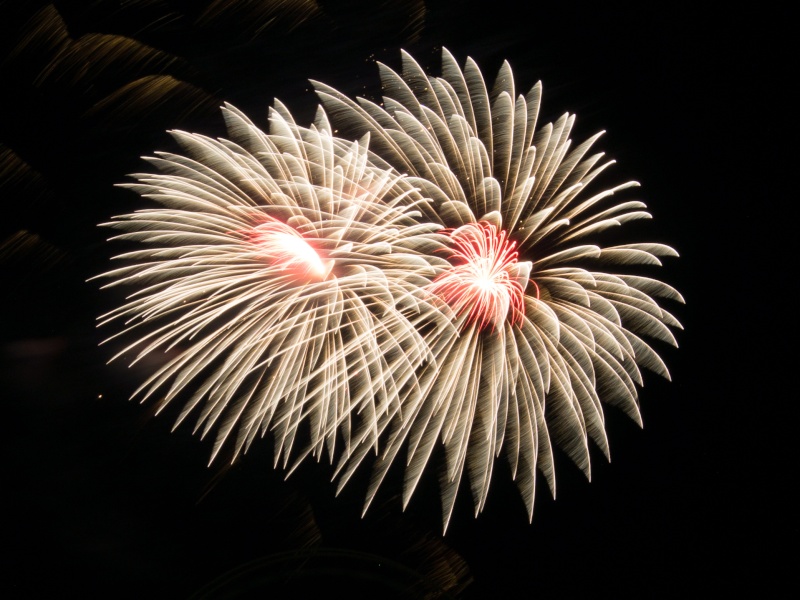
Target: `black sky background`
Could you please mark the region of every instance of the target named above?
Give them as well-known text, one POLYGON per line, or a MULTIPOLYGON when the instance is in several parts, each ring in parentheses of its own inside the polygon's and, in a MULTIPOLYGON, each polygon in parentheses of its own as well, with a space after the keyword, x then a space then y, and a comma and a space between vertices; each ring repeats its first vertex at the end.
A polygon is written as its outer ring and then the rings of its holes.
POLYGON ((242 9, 201 19, 207 1, 97 2, 0 2, 0 159, 3 291, 0 330, 5 565, 0 585, 4 597, 80 594, 109 597, 229 598, 282 597, 345 590, 353 597, 466 597, 574 597, 592 594, 629 598, 764 592, 781 587, 797 557, 798 518, 790 483, 795 474, 793 365, 796 298, 794 239, 784 233, 798 192, 790 186, 797 151, 787 143, 797 131, 787 80, 798 62, 786 29, 788 12, 735 3, 720 11, 663 3, 633 8, 615 4, 533 3, 524 11, 511 1, 319 2, 316 17, 286 9, 260 21, 242 9), (166 128, 224 135, 218 105, 228 100, 266 127, 267 108, 276 96, 305 124, 311 120, 316 101, 307 79, 321 80, 350 94, 379 95, 376 59, 398 68, 400 47, 436 73, 442 45, 462 61, 471 55, 489 77, 508 58, 520 92, 543 80, 543 116, 552 121, 565 111, 578 113, 574 141, 606 129, 599 146, 617 161, 609 183, 637 179, 654 220, 635 229, 639 239, 668 243, 681 253, 656 275, 681 290, 688 304, 671 307, 686 329, 678 334, 680 349, 662 348, 673 382, 647 377, 641 396, 644 430, 610 407, 607 414, 612 463, 594 451, 591 484, 562 454, 556 458, 557 501, 540 485, 532 525, 504 466, 499 461, 486 509, 476 520, 465 488, 446 536, 442 538, 436 478, 425 481, 405 512, 400 510, 399 477, 384 486, 367 517, 360 517, 366 480, 355 481, 336 499, 329 465, 306 464, 287 480, 273 469, 268 439, 233 466, 206 466, 212 445, 182 428, 171 434, 172 418, 126 400, 143 375, 109 359, 94 319, 119 300, 86 280, 104 270, 115 251, 95 224, 140 206, 137 196, 112 186, 145 165, 137 157, 172 147, 166 128), (177 59, 110 66, 94 78, 84 74, 40 79, 53 55, 43 38, 29 38, 53 8, 71 37, 97 32, 131 37, 177 59), (185 84, 147 99, 143 93, 111 95, 132 81, 163 73, 185 84))

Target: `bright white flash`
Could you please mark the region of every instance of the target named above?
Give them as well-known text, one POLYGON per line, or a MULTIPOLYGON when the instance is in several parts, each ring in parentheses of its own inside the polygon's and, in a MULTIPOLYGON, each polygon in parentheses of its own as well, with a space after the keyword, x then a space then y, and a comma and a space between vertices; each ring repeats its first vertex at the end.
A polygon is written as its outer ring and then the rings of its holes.
POLYGON ((328 273, 331 265, 327 269, 318 253, 301 234, 288 225, 274 219, 270 219, 254 228, 251 234, 251 241, 259 247, 259 251, 276 266, 281 270, 291 273, 299 279, 307 279, 324 280, 328 273))

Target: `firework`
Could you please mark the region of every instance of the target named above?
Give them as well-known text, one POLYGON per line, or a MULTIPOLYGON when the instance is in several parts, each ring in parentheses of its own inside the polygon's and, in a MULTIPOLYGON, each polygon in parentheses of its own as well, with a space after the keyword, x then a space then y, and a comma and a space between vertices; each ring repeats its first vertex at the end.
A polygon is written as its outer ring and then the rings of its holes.
POLYGON ((227 439, 234 438, 233 457, 246 450, 255 438, 271 431, 275 441, 275 461, 287 467, 290 456, 333 454, 338 439, 347 455, 351 437, 378 442, 376 424, 403 403, 418 403, 417 371, 432 354, 418 330, 441 313, 420 292, 446 260, 437 256, 442 244, 436 225, 418 225, 413 218, 421 196, 400 176, 369 164, 366 141, 348 142, 333 137, 321 110, 312 128, 299 127, 284 106, 277 102, 270 114, 270 134, 263 132, 231 105, 222 108, 231 140, 216 140, 179 131, 172 132, 184 154, 160 153, 149 160, 160 172, 138 175, 128 187, 161 206, 126 215, 104 225, 123 231, 117 238, 144 246, 115 258, 125 265, 104 275, 113 285, 134 289, 124 305, 101 318, 101 324, 125 322, 117 336, 129 340, 118 355, 128 355, 134 363, 147 356, 164 355, 163 363, 133 396, 158 399, 160 409, 179 398, 185 404, 176 424, 195 413, 195 431, 217 431, 212 460, 227 439), (294 439, 304 439, 304 445, 293 454, 294 439))
MULTIPOLYGON (((384 413, 376 429, 387 432, 367 497, 367 507, 402 448, 407 451, 403 505, 409 501, 438 441, 445 446, 445 460, 440 477, 446 529, 463 475, 467 473, 477 515, 484 508, 495 458, 504 453, 532 518, 537 469, 555 493, 551 440, 590 476, 589 439, 609 456, 601 402, 618 406, 641 425, 636 385, 642 386, 642 367, 669 378, 665 364, 643 337, 677 345, 670 327, 679 328, 679 322, 656 302, 658 298, 683 302, 677 290, 655 279, 635 274, 640 265, 660 265, 659 257, 678 255, 672 248, 657 243, 637 243, 601 247, 603 231, 649 216, 642 201, 611 198, 618 192, 639 185, 631 181, 606 190, 588 192, 589 184, 613 162, 590 152, 600 133, 573 148, 570 136, 575 117, 566 113, 554 123, 537 125, 542 87, 538 83, 525 95, 516 95, 511 67, 504 63, 490 92, 476 63, 468 59, 463 70, 445 49, 441 77, 431 77, 405 52, 401 74, 379 64, 384 98, 380 105, 361 98, 357 103, 323 83, 313 82, 329 116, 341 129, 370 137, 374 163, 400 172, 430 200, 423 217, 447 227, 448 263, 426 288, 432 303, 451 316, 453 330, 432 330, 425 338, 435 360, 422 364, 417 381, 421 391, 398 411, 384 413)), ((343 486, 373 445, 367 436, 338 465, 343 486)))

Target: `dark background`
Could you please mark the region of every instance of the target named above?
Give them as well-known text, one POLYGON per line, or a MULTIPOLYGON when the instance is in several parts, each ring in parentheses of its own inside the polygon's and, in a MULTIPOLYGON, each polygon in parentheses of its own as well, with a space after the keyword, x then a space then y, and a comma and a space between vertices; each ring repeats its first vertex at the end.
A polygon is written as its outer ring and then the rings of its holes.
POLYGON ((796 128, 786 82, 796 66, 787 30, 788 13, 736 3, 717 12, 673 4, 530 3, 441 0, 336 2, 99 0, 0 3, 0 168, 2 303, 0 333, 5 561, 0 587, 3 597, 78 594, 109 597, 283 597, 344 590, 352 597, 501 597, 523 594, 545 598, 596 594, 635 598, 766 591, 783 583, 797 556, 798 522, 789 484, 796 471, 792 405, 796 403, 794 333, 796 318, 796 251, 784 227, 793 221, 796 128), (594 452, 591 485, 563 455, 557 456, 558 500, 541 484, 531 525, 505 467, 498 466, 486 509, 476 520, 464 488, 447 535, 441 536, 439 493, 431 476, 402 513, 397 479, 386 483, 366 518, 360 518, 365 480, 355 481, 336 499, 329 465, 306 464, 287 480, 273 468, 270 442, 265 440, 234 466, 206 466, 211 447, 184 427, 171 434, 172 417, 126 400, 143 375, 109 360, 94 320, 119 300, 87 279, 105 270, 115 250, 95 224, 140 207, 141 199, 112 185, 144 166, 138 156, 173 147, 166 128, 223 135, 218 106, 228 100, 266 127, 267 108, 277 96, 305 125, 317 104, 306 79, 319 79, 351 95, 379 96, 376 59, 398 68, 401 47, 436 74, 442 45, 462 61, 472 55, 490 80, 504 58, 510 61, 521 93, 541 78, 544 84, 543 116, 550 121, 566 110, 579 115, 573 141, 607 130, 598 146, 617 160, 611 183, 636 179, 655 220, 638 228, 641 239, 671 244, 682 254, 657 274, 683 292, 688 304, 671 307, 684 325, 679 350, 661 348, 674 382, 649 377, 641 394, 644 430, 610 407, 606 412, 613 463, 594 452))

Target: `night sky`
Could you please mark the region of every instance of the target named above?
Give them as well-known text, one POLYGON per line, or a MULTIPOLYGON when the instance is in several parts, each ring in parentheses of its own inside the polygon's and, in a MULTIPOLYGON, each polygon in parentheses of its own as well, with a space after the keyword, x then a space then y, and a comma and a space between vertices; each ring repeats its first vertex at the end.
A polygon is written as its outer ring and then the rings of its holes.
POLYGON ((353 597, 575 597, 594 594, 625 599, 766 591, 781 584, 798 553, 790 549, 800 531, 790 481, 797 472, 794 445, 795 366, 790 364, 796 316, 796 251, 783 250, 797 192, 790 186, 797 150, 787 148, 793 119, 786 80, 792 73, 785 12, 731 6, 718 13, 668 3, 634 8, 598 3, 532 3, 524 14, 512 1, 400 0, 289 2, 177 0, 0 1, 0 167, 2 303, 0 368, 5 478, 3 597, 67 596, 205 598, 296 597, 322 592, 353 597), (405 512, 400 509, 401 473, 391 474, 365 518, 360 513, 368 477, 356 478, 336 499, 330 464, 306 463, 288 479, 272 467, 272 444, 267 437, 234 465, 207 465, 213 441, 192 436, 190 426, 170 432, 175 414, 126 400, 145 374, 111 358, 94 321, 121 299, 88 279, 106 270, 114 249, 97 223, 141 207, 142 199, 114 185, 147 166, 138 157, 174 147, 168 128, 224 136, 219 106, 230 101, 266 129, 267 109, 275 97, 287 105, 302 125, 310 122, 317 101, 307 79, 321 80, 348 94, 380 97, 376 60, 399 69, 401 47, 436 74, 443 45, 461 62, 471 55, 490 79, 507 58, 521 93, 543 80, 543 120, 556 120, 565 110, 578 115, 573 141, 606 130, 597 147, 616 160, 608 184, 635 179, 654 220, 633 227, 635 239, 670 244, 682 255, 653 274, 681 290, 688 304, 667 306, 685 326, 677 335, 680 349, 656 346, 672 373, 672 383, 647 375, 640 395, 644 430, 610 406, 606 411, 612 463, 594 447, 591 484, 563 453, 556 456, 557 501, 540 480, 532 525, 502 459, 498 461, 485 510, 476 520, 465 485, 443 538, 436 477, 426 477, 405 512))

